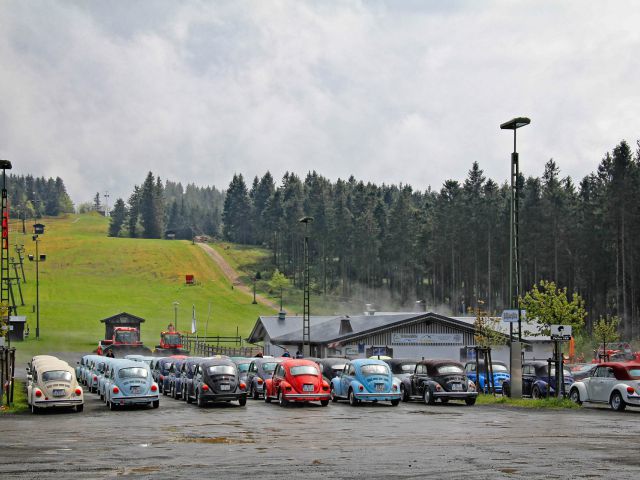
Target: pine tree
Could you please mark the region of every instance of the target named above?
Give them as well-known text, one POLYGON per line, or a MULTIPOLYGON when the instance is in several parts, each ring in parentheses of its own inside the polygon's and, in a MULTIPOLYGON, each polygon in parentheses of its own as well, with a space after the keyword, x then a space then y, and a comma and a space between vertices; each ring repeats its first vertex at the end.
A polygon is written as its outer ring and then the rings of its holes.
POLYGON ((125 222, 127 213, 125 204, 122 198, 118 198, 110 215, 109 236, 114 237, 118 237, 120 233, 125 222))

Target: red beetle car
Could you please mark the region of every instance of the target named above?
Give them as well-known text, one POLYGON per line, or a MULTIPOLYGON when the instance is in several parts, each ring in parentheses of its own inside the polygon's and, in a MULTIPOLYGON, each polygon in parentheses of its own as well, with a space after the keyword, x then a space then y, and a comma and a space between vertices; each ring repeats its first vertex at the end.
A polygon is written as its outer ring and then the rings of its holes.
POLYGON ((324 380, 319 366, 314 361, 303 359, 288 359, 278 364, 271 379, 265 380, 265 391, 264 398, 266 403, 270 403, 274 398, 278 400, 281 406, 285 406, 288 402, 302 402, 319 401, 322 406, 327 406, 330 398, 330 391, 329 384, 324 380))

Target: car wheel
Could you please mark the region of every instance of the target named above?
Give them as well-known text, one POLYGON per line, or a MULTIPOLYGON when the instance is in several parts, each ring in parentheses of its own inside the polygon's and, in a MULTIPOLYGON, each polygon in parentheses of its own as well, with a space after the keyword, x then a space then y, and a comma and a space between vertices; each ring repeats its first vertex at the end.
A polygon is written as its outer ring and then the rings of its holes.
POLYGON ((187 403, 188 404, 192 404, 193 401, 191 396, 186 392, 185 393, 185 399, 187 403))
POLYGON ((428 405, 434 405, 435 403, 435 398, 432 391, 430 387, 426 386, 424 390, 423 399, 424 397, 424 403, 428 405))
POLYGON ((391 400, 391 405, 395 407, 396 406, 398 406, 400 402, 400 399, 393 399, 395 400, 391 400))
POLYGON ((181 391, 181 399, 185 401, 187 400, 186 391, 186 386, 183 386, 182 390, 181 391))
POLYGON ((611 395, 610 401, 610 405, 613 410, 617 411, 621 411, 625 410, 626 406, 626 405, 620 393, 616 391, 611 395))
POLYGON ((162 390, 163 395, 166 396, 167 396, 169 392, 164 388, 162 390))
POLYGON ((403 402, 408 402, 409 400, 409 396, 404 385, 405 384, 401 384, 400 389, 401 394, 401 398, 403 402))
POLYGON ((160 403, 159 400, 156 400, 152 402, 152 406, 154 409, 158 408, 160 403))
POLYGON ((196 402, 198 407, 204 407, 205 404, 201 396, 196 393, 196 402))
POLYGON ((350 388, 348 396, 349 400, 349 404, 352 406, 357 406, 360 402, 360 400, 356 398, 354 391, 351 389, 350 388))
POLYGON ((239 401, 239 406, 241 406, 242 407, 246 405, 247 400, 246 396, 241 396, 238 401, 239 401))
POLYGON ((509 384, 503 384, 502 389, 502 395, 506 397, 510 397, 510 389, 508 385, 509 384))
POLYGON ((280 389, 278 392, 278 398, 279 404, 282 408, 283 407, 287 406, 288 402, 285 398, 283 393, 280 389))
MULTIPOLYGON (((251 386, 251 394, 253 399, 258 400, 260 395, 256 388, 255 388, 253 384, 251 386)), ((265 391, 266 390, 263 390, 263 395, 265 391)))
POLYGON ((476 401, 476 398, 467 398, 466 397, 465 402, 467 406, 471 406, 475 405, 476 401))
POLYGON ((265 385, 263 392, 263 398, 265 403, 271 403, 272 398, 268 395, 268 391, 265 385))
POLYGON ((108 400, 107 404, 110 410, 113 411, 117 409, 116 403, 115 405, 114 402, 108 400))
POLYGON ((569 397, 571 401, 579 405, 582 405, 582 402, 580 398, 580 394, 577 388, 573 388, 570 392, 569 397))
POLYGON ((82 412, 84 408, 84 405, 82 404, 75 406, 75 411, 78 413, 82 412))
POLYGON ((322 407, 324 407, 328 406, 329 402, 329 400, 321 400, 320 403, 322 407))
POLYGON ((540 390, 538 386, 534 386, 532 392, 532 398, 535 399, 541 399, 542 397, 540 390))
POLYGON ((40 410, 39 411, 39 407, 37 407, 32 403, 30 406, 31 413, 34 414, 38 414, 40 410))
POLYGON ((330 391, 330 398, 333 403, 336 403, 338 400, 333 386, 332 384, 330 391))

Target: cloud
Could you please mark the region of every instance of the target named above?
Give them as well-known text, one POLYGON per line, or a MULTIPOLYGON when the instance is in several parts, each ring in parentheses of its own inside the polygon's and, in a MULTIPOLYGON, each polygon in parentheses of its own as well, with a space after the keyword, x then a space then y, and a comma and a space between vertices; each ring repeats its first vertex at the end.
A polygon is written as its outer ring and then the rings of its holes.
POLYGON ((640 136, 636 114, 640 101, 634 82, 640 72, 635 56, 640 49, 639 12, 630 1, 603 6, 601 2, 286 2, 60 2, 40 3, 9 1, 0 3, 0 60, 5 68, 0 80, 0 155, 13 161, 15 172, 63 177, 75 202, 89 201, 97 190, 125 198, 150 170, 165 179, 225 188, 235 171, 249 178, 269 170, 278 178, 286 171, 317 171, 333 179, 352 175, 366 181, 412 184, 416 189, 437 188, 448 178, 463 180, 473 161, 478 160, 487 175, 500 182, 508 179, 512 136, 499 130, 499 124, 518 114, 530 116, 533 124, 517 133, 523 172, 539 176, 547 159, 554 157, 564 173, 579 178, 593 170, 604 153, 624 138, 633 143, 640 136))

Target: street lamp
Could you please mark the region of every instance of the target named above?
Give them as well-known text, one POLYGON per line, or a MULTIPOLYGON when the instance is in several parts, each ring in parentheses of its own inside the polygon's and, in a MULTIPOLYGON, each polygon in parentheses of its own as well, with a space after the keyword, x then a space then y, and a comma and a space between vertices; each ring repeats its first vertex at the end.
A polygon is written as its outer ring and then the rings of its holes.
POLYGON ((30 261, 35 262, 36 268, 36 339, 39 339, 40 334, 39 315, 39 263, 46 261, 46 254, 39 254, 39 235, 44 233, 44 224, 34 224, 34 233, 32 238, 35 243, 35 249, 36 251, 35 256, 29 253, 28 257, 30 261))
POLYGON ((305 357, 309 357, 311 355, 310 334, 310 286, 309 263, 309 246, 308 227, 309 223, 313 222, 313 217, 305 216, 298 221, 305 224, 304 243, 304 250, 303 254, 304 262, 304 275, 303 314, 303 353, 305 357))
POLYGON ((179 302, 175 301, 173 302, 174 310, 174 327, 177 332, 178 330, 177 326, 178 310, 179 302))
POLYGON ((253 299, 252 304, 257 304, 256 297, 256 286, 257 278, 255 275, 253 278, 253 299))
POLYGON ((521 309, 519 304, 520 290, 519 238, 519 187, 518 183, 519 171, 519 158, 516 146, 516 130, 530 124, 530 119, 526 117, 516 117, 500 125, 502 130, 513 130, 513 151, 511 155, 511 170, 510 243, 509 282, 510 308, 517 309, 518 321, 518 342, 513 342, 513 327, 510 323, 511 377, 511 388, 513 398, 522 398, 522 357, 521 353, 522 343, 521 309))

